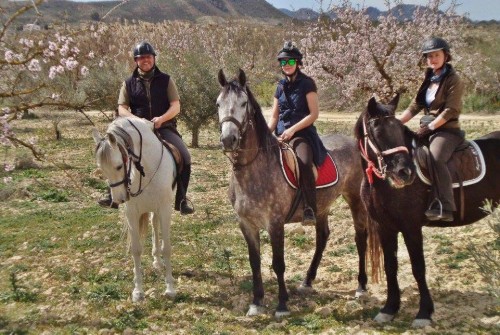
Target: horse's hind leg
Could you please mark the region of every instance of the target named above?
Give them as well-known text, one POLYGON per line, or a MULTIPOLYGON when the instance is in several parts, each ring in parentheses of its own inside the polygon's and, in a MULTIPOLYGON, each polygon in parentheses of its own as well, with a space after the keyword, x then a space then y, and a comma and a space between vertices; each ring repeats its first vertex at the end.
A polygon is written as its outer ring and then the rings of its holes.
POLYGON ((249 223, 244 221, 244 219, 240 219, 240 228, 247 244, 249 256, 249 260, 252 272, 253 286, 253 299, 246 316, 255 316, 263 313, 264 311, 262 304, 264 296, 264 291, 261 272, 260 243, 260 238, 259 231, 256 227, 249 223))
POLYGON ((163 265, 166 271, 165 275, 165 279, 166 289, 164 294, 169 297, 175 297, 176 293, 174 285, 174 279, 172 275, 171 254, 171 250, 170 229, 172 210, 171 206, 164 206, 160 212, 154 214, 153 221, 157 220, 161 228, 161 250, 163 265))
POLYGON ((309 268, 307 272, 306 278, 298 290, 305 291, 312 288, 312 283, 315 279, 317 274, 317 270, 319 266, 330 233, 328 223, 328 213, 318 216, 316 224, 316 246, 314 255, 309 268))
POLYGON ((161 251, 160 253, 161 245, 159 239, 160 238, 159 231, 159 222, 153 217, 151 221, 152 229, 152 250, 153 264, 153 268, 157 270, 163 270, 161 259, 161 251))
POLYGON ((423 249, 423 240, 421 227, 417 229, 413 229, 409 232, 403 232, 403 236, 409 253, 413 275, 417 283, 420 295, 420 303, 419 310, 413 323, 412 326, 418 328, 422 328, 431 324, 431 316, 434 311, 434 305, 426 282, 425 273, 426 271, 424 254, 423 249))

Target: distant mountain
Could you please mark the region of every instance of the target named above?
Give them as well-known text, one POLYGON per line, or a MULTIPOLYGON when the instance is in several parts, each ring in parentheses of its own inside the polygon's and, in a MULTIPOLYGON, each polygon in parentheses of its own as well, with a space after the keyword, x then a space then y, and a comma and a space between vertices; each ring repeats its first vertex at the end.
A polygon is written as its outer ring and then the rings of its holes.
MULTIPOLYGON (((397 18, 401 21, 409 20, 413 18, 414 12, 419 9, 424 10, 427 8, 424 6, 403 4, 396 6, 390 10, 396 18, 397 18)), ((306 20, 317 19, 320 14, 310 9, 300 9, 296 11, 292 11, 280 8, 279 10, 283 13, 293 18, 301 20, 306 20), (304 10, 308 10, 307 17, 308 18, 304 18, 304 10)), ((377 20, 380 16, 385 16, 390 12, 388 11, 381 11, 374 7, 367 7, 364 11, 370 18, 372 20, 377 20)), ((329 12, 328 15, 332 19, 336 17, 335 12, 329 12)))
POLYGON ((280 11, 288 16, 298 20, 302 20, 306 21, 311 20, 315 20, 319 17, 319 13, 309 8, 302 8, 298 10, 294 11, 289 10, 284 8, 279 8, 280 11))
MULTIPOLYGON (((270 22, 288 19, 289 17, 264 0, 140 0, 136 1, 130 1, 114 9, 106 20, 110 21, 123 20, 138 20, 152 22, 160 22, 166 20, 187 20, 194 21, 201 18, 212 17, 234 19, 252 19, 270 22)), ((64 0, 47 0, 37 7, 43 15, 37 19, 40 24, 64 20, 71 23, 75 23, 84 20, 99 20, 113 8, 121 3, 121 1, 87 2, 75 2, 64 0)), ((0 7, 2 11, 6 10, 10 12, 15 9, 27 4, 32 1, 20 1, 0 0, 0 7)), ((33 22, 36 13, 32 11, 29 17, 23 16, 27 22, 33 22)))

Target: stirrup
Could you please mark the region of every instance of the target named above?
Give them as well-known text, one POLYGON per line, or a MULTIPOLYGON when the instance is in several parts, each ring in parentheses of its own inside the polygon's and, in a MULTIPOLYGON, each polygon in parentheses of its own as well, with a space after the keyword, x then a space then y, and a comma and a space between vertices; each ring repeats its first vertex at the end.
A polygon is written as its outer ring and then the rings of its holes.
POLYGON ((303 214, 303 218, 302 225, 307 226, 314 226, 316 223, 316 218, 314 212, 311 207, 307 206, 309 207, 304 208, 303 214))

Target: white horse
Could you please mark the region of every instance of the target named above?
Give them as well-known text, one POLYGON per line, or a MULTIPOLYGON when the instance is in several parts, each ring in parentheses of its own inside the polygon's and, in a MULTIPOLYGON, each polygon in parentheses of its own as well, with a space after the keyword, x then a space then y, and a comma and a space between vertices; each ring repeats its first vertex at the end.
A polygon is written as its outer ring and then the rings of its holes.
POLYGON ((124 205, 127 221, 130 250, 134 260, 134 289, 132 293, 132 300, 136 302, 144 299, 142 268, 140 258, 143 246, 142 241, 147 232, 149 213, 153 212, 152 221, 153 230, 152 237, 152 254, 154 259, 153 266, 159 270, 165 269, 166 290, 164 294, 170 297, 175 297, 174 280, 172 276, 170 230, 172 207, 175 191, 175 180, 176 172, 174 159, 153 132, 153 123, 144 119, 133 117, 119 117, 109 125, 105 138, 101 136, 97 130, 93 128, 93 136, 97 146, 95 151, 97 164, 110 185, 113 202, 124 205), (159 246, 160 235, 157 228, 161 227, 161 250, 159 246))

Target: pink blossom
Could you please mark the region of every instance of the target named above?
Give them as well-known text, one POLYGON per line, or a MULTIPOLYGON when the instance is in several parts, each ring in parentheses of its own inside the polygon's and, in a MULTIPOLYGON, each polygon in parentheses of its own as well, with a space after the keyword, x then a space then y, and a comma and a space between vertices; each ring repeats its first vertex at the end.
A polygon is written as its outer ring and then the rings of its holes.
POLYGON ((80 70, 81 75, 85 77, 89 74, 89 70, 86 66, 82 66, 80 70))
POLYGON ((10 164, 6 163, 5 165, 4 163, 4 170, 7 172, 13 171, 15 169, 15 165, 14 164, 10 164))
POLYGON ((15 53, 12 51, 11 50, 7 50, 6 52, 5 50, 5 60, 10 63, 10 62, 14 61, 15 57, 15 53))
POLYGON ((4 184, 8 184, 12 182, 13 178, 12 180, 12 177, 8 176, 10 177, 4 177, 3 180, 4 184))
POLYGON ((41 67, 39 62, 40 61, 36 59, 32 59, 28 66, 29 71, 34 72, 39 72, 41 71, 41 67))

